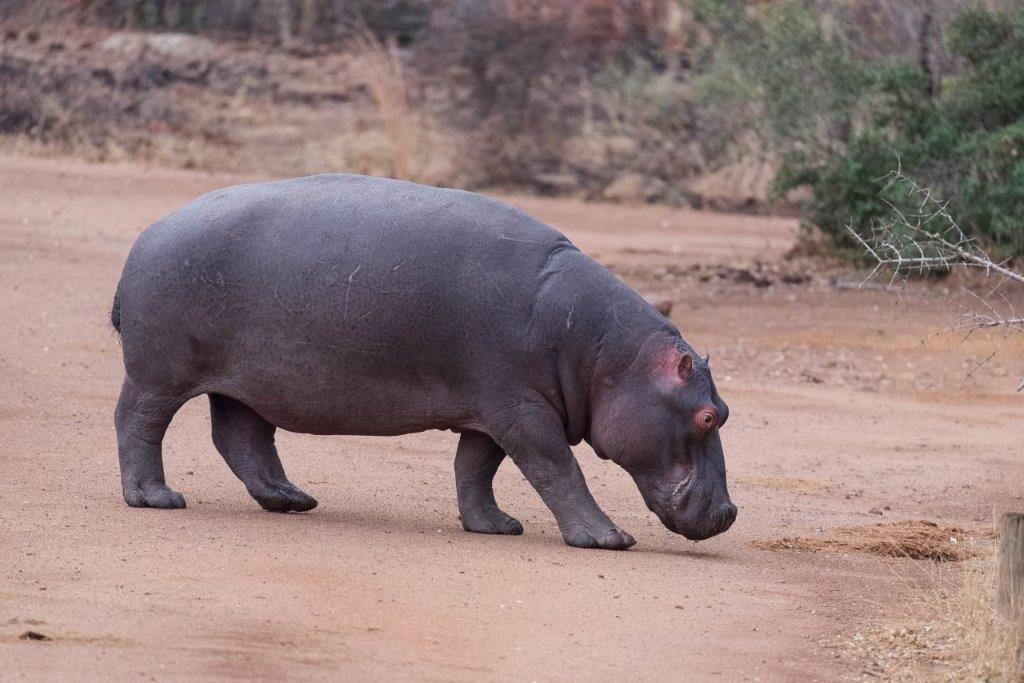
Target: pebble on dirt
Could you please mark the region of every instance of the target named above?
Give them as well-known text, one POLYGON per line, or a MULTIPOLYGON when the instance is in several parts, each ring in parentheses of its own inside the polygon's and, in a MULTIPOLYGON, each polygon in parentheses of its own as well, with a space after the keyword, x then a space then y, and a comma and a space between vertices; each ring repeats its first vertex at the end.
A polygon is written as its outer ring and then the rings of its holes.
POLYGON ((51 639, 47 636, 39 632, 31 630, 29 630, 22 633, 18 638, 22 640, 39 641, 47 641, 51 639))

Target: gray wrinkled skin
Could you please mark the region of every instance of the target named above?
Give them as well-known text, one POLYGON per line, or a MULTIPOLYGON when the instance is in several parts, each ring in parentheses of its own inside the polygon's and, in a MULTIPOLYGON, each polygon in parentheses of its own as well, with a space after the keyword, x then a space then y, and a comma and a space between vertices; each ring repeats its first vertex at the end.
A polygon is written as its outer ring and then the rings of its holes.
POLYGON ((726 531, 737 513, 728 496, 719 429, 728 416, 707 367, 663 316, 558 232, 516 209, 480 195, 356 175, 322 175, 292 180, 239 186, 212 192, 146 229, 132 248, 117 289, 111 321, 121 334, 126 375, 115 415, 124 498, 130 506, 184 508, 184 498, 165 484, 160 443, 173 414, 191 397, 209 394, 215 447, 260 505, 271 511, 305 511, 317 502, 288 481, 274 445, 275 429, 318 434, 392 435, 447 428, 462 433, 454 462, 460 518, 467 531, 519 535, 523 526, 496 506, 491 480, 506 455, 519 467, 553 513, 568 545, 625 549, 635 541, 611 522, 593 499, 569 446, 587 439, 599 456, 615 461, 632 475, 646 502, 668 528, 696 540, 726 531))

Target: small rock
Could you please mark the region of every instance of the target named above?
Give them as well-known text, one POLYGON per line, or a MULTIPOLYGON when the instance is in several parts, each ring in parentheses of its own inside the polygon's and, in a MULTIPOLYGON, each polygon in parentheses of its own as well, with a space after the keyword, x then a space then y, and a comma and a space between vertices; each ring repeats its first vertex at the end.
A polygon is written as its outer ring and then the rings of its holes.
POLYGON ((29 630, 22 633, 18 638, 22 640, 41 641, 46 641, 51 639, 44 634, 36 631, 29 630))
POLYGON ((735 269, 733 276, 735 282, 743 284, 744 283, 752 284, 758 288, 764 288, 769 287, 772 283, 771 278, 759 274, 755 274, 751 269, 735 269))
POLYGON ((876 507, 874 507, 869 510, 869 514, 878 515, 882 515, 884 514, 882 510, 876 507))

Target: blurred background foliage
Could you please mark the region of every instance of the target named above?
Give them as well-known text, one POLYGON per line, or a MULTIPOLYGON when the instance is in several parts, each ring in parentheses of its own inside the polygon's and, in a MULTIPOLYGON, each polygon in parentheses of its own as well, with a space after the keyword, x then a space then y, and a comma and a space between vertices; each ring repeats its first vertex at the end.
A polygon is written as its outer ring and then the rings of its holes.
MULTIPOLYGON (((507 188, 621 201, 653 201, 737 209, 780 207, 801 211, 807 226, 841 250, 849 247, 845 225, 865 229, 889 212, 878 199, 886 175, 897 167, 946 198, 963 229, 1002 257, 1024 255, 1024 6, 1006 0, 194 0, 8 0, 0 5, 0 132, 6 138, 105 158, 142 157, 206 167, 282 173, 346 170, 390 174, 446 185, 507 188)), ((913 199, 893 194, 888 199, 900 206, 913 199)))

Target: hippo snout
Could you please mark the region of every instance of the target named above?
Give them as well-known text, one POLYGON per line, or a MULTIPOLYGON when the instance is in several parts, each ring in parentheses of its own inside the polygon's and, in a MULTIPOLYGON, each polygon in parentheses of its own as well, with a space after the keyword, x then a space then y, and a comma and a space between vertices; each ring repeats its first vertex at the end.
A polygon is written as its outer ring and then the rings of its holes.
POLYGON ((708 487, 688 487, 683 496, 657 514, 668 529, 694 541, 701 541, 725 532, 733 525, 738 513, 738 508, 731 500, 725 490, 708 487))
POLYGON ((724 480, 708 482, 691 473, 670 487, 665 480, 657 478, 634 477, 648 507, 670 531, 695 541, 704 540, 725 532, 732 526, 738 514, 738 508, 730 499, 724 480))

